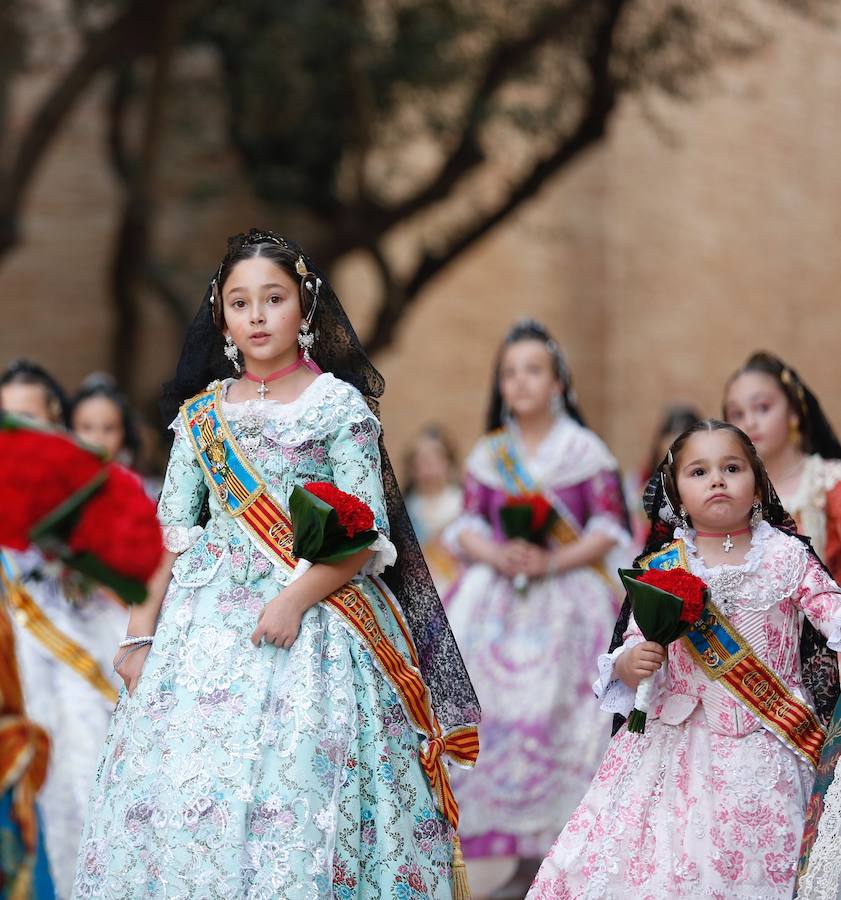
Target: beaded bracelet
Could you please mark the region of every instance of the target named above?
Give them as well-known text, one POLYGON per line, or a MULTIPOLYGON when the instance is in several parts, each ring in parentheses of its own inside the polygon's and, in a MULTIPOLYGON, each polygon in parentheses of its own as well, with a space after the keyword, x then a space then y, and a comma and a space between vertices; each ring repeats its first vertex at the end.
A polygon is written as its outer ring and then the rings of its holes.
POLYGON ((118 644, 120 648, 130 647, 136 645, 152 644, 154 640, 154 636, 129 636, 118 644))

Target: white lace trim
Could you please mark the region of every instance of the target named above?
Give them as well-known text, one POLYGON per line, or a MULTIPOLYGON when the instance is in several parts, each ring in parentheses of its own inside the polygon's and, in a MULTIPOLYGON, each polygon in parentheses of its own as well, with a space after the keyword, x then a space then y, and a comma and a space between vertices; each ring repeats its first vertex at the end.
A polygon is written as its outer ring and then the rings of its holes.
POLYGON ((377 538, 369 549, 375 551, 374 554, 362 568, 360 574, 364 576, 376 576, 381 574, 386 568, 394 565, 397 559, 397 551, 395 546, 385 535, 379 534, 377 538))
POLYGON ((675 528, 675 537, 683 540, 686 547, 690 570, 710 586, 713 600, 733 610, 760 612, 767 610, 793 595, 803 580, 808 562, 808 550, 802 542, 775 529, 763 520, 753 530, 750 547, 742 564, 707 567, 696 549, 694 531, 675 528))
MULTIPOLYGON (((550 486, 555 489, 576 485, 588 480, 603 471, 617 471, 618 462, 599 437, 567 415, 562 415, 556 422, 533 456, 527 456, 521 451, 522 460, 537 485, 550 486)), ((485 438, 478 442, 469 455, 465 464, 466 470, 482 483, 498 490, 506 490, 498 471, 496 460, 491 451, 489 439, 485 438)), ((516 444, 519 432, 516 424, 508 425, 516 444)))
POLYGON ((165 549, 171 552, 178 553, 182 553, 191 547, 201 537, 204 532, 204 528, 200 526, 168 526, 164 525, 162 529, 163 541, 165 549))
POLYGON ((492 539, 494 535, 491 525, 481 516, 475 513, 462 513, 458 518, 445 528, 441 535, 441 541, 444 547, 453 555, 462 560, 467 558, 460 541, 461 536, 466 532, 470 531, 488 539, 492 539))
POLYGON ((832 651, 837 653, 841 652, 841 620, 836 620, 831 623, 831 630, 827 639, 827 647, 832 651))
POLYGON ((824 807, 819 821, 817 835, 809 857, 809 867, 800 879, 797 900, 835 900, 841 893, 841 814, 841 774, 836 767, 833 779, 828 788, 824 798, 824 807))
MULTIPOLYGON (((373 422, 379 434, 379 421, 356 388, 328 372, 320 374, 293 402, 251 400, 239 402, 229 402, 224 398, 233 379, 226 379, 222 384, 222 406, 225 417, 231 422, 247 417, 264 420, 264 436, 274 444, 285 447, 297 447, 306 442, 325 438, 343 427, 367 421, 373 422)), ((180 414, 169 426, 177 434, 183 433, 180 414)))
POLYGON ((583 533, 585 535, 597 532, 604 534, 614 541, 614 549, 628 547, 632 542, 632 537, 629 532, 611 517, 603 514, 596 514, 587 520, 583 533))
POLYGON ((825 552, 827 537, 826 496, 841 480, 841 460, 825 460, 816 454, 807 457, 796 491, 781 497, 784 506, 798 521, 799 530, 810 537, 817 554, 822 558, 825 552))
POLYGON ((641 642, 643 638, 639 636, 634 636, 610 653, 600 654, 597 661, 599 676, 592 686, 596 698, 600 700, 600 709, 605 712, 617 714, 627 717, 633 707, 636 691, 614 676, 614 670, 616 661, 623 652, 641 642))

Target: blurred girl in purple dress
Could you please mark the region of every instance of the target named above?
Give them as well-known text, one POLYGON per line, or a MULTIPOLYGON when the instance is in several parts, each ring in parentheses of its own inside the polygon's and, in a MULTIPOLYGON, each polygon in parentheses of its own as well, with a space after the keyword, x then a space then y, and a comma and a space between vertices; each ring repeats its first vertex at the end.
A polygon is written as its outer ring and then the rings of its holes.
POLYGON ((465 480, 465 511, 445 532, 444 541, 468 563, 446 602, 449 618, 483 708, 481 761, 466 778, 454 772, 454 783, 462 812, 460 829, 466 856, 517 856, 521 862, 511 881, 496 893, 496 897, 522 897, 557 832, 582 797, 598 765, 610 735, 610 723, 599 715, 591 683, 596 660, 611 632, 618 607, 617 588, 605 559, 612 551, 630 545, 630 535, 617 462, 602 441, 582 423, 563 356, 543 326, 530 320, 516 323, 503 342, 496 369, 487 432, 467 458, 465 480), (500 511, 513 496, 538 494, 550 502, 558 518, 547 541, 542 545, 505 537, 500 511))

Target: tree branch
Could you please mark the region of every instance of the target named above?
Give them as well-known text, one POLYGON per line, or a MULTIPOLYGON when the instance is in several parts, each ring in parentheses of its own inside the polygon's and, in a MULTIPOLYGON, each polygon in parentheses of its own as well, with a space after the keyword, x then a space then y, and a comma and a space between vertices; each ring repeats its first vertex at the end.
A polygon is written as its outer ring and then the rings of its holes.
POLYGON ((537 192, 549 178, 599 141, 604 135, 607 122, 617 102, 617 87, 610 73, 611 57, 618 24, 622 11, 630 0, 610 0, 606 3, 604 18, 593 34, 593 46, 587 58, 592 87, 575 129, 568 135, 552 154, 536 163, 499 206, 453 240, 443 253, 435 255, 425 254, 397 297, 384 300, 378 312, 373 332, 365 348, 372 354, 390 344, 399 321, 415 301, 426 284, 537 192))
MULTIPOLYGON (((112 295, 116 313, 112 346, 113 350, 112 367, 119 383, 130 386, 139 343, 139 331, 141 320, 137 291, 145 269, 149 252, 151 224, 155 202, 154 175, 160 155, 164 108, 171 63, 179 31, 183 3, 178 0, 168 0, 156 33, 155 64, 145 102, 144 119, 140 147, 134 160, 117 159, 127 173, 122 219, 118 231, 111 270, 112 295)), ((115 147, 118 155, 126 153, 117 126, 115 147)))
POLYGON ((29 123, 9 166, 0 179, 0 256, 18 241, 17 220, 28 188, 46 151, 61 126, 98 73, 121 58, 126 58, 143 51, 156 32, 160 14, 167 5, 167 0, 133 0, 123 14, 90 38, 69 70, 58 80, 29 123))
POLYGON ((392 207, 368 211, 367 215, 375 213, 375 224, 379 234, 447 197, 458 181, 486 160, 479 141, 478 132, 488 103, 494 94, 516 70, 530 59, 542 46, 556 39, 569 29, 577 17, 592 8, 592 0, 571 0, 562 7, 546 9, 527 33, 513 40, 499 43, 485 61, 484 67, 465 109, 458 142, 432 182, 408 199, 392 207))

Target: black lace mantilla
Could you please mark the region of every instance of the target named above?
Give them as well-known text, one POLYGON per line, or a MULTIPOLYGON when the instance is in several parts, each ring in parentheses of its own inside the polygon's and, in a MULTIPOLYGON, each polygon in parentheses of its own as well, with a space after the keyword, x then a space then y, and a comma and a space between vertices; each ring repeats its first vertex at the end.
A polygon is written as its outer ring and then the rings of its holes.
MULTIPOLYGON (((478 723, 480 714, 479 704, 405 508, 395 475, 381 437, 382 472, 390 527, 390 537, 397 550, 397 564, 386 571, 382 577, 397 599, 408 623, 418 652, 421 673, 430 691, 435 711, 444 729, 467 723, 478 723)), ((319 367, 356 387, 379 419, 378 399, 384 392, 385 382, 366 354, 351 323, 327 278, 294 242, 271 233, 253 231, 230 240, 229 248, 241 247, 244 243, 279 242, 296 256, 302 255, 310 272, 321 279, 322 283, 312 327, 318 337, 310 354, 319 367)), ((187 334, 174 379, 164 386, 161 408, 166 424, 174 419, 182 402, 204 389, 209 382, 230 376, 230 364, 223 355, 224 340, 212 319, 211 290, 209 285, 200 308, 187 334)))

